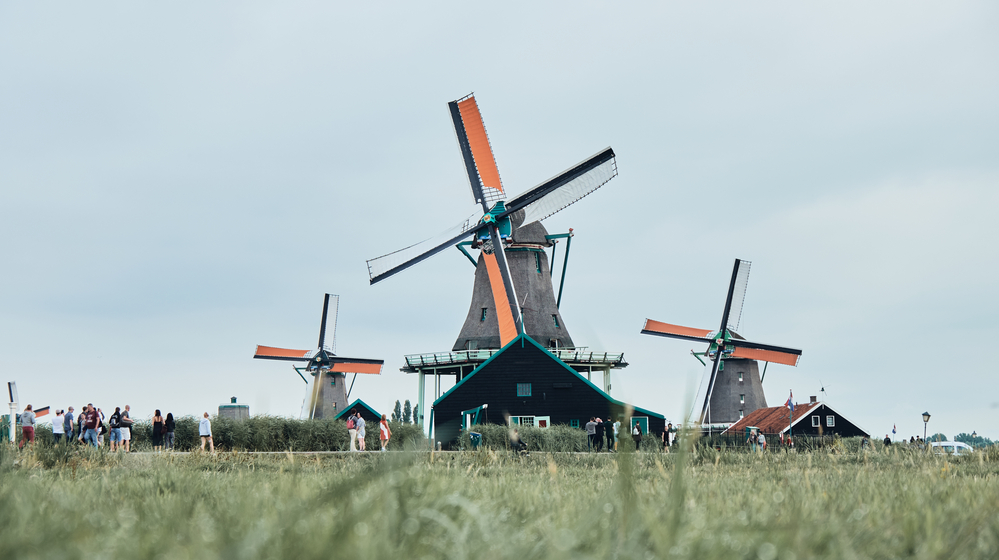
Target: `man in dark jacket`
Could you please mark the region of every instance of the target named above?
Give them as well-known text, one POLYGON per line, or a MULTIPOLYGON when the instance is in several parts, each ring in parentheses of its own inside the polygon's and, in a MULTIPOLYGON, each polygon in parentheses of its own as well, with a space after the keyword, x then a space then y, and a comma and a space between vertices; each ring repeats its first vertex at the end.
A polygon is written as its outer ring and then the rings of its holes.
POLYGON ((606 433, 606 424, 600 418, 596 418, 596 424, 595 447, 597 452, 600 452, 602 449, 604 444, 606 433))

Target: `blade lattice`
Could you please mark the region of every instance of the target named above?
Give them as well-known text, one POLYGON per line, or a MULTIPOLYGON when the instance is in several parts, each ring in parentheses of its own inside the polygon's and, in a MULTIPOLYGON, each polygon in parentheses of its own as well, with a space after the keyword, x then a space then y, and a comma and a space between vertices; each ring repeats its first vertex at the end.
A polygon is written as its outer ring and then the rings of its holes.
POLYGON ((479 182, 478 189, 473 184, 472 189, 476 202, 481 202, 476 192, 479 191, 485 200, 485 206, 491 206, 497 201, 505 198, 501 181, 486 129, 474 96, 470 96, 455 102, 460 114, 461 123, 455 123, 456 130, 463 153, 467 149, 472 156, 477 173, 479 182))
POLYGON ((327 325, 322 346, 326 350, 331 353, 335 353, 336 330, 338 313, 339 296, 335 294, 330 294, 329 304, 326 311, 327 315, 327 325))
POLYGON ((732 305, 727 327, 731 331, 738 331, 749 278, 751 263, 750 261, 740 260, 740 264, 734 287, 732 305))
MULTIPOLYGON (((598 189, 617 175, 616 160, 612 152, 608 149, 610 157, 598 163, 586 167, 568 175, 564 174, 563 183, 547 194, 524 206, 525 212, 524 224, 542 220, 569 206, 598 189)), ((515 202, 512 201, 508 208, 512 207, 515 202)))
POLYGON ((372 259, 367 261, 370 280, 374 282, 384 275, 396 269, 401 270, 403 266, 411 262, 418 262, 445 248, 450 247, 453 243, 445 243, 464 234, 478 225, 478 218, 473 214, 457 225, 437 235, 405 248, 372 259))

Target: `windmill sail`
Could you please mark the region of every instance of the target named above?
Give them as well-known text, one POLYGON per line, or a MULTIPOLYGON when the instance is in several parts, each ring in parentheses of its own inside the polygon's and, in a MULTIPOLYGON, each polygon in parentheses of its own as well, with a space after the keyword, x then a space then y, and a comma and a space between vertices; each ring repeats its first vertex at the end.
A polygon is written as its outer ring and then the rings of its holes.
POLYGON ((545 219, 585 197, 601 187, 617 175, 616 159, 612 148, 607 148, 599 153, 511 200, 507 205, 507 212, 513 212, 523 208, 525 212, 524 224, 545 219))
POLYGON ((478 220, 475 214, 453 227, 425 240, 402 249, 371 259, 367 261, 370 283, 374 284, 414 265, 442 251, 471 236, 477 228, 478 220))
POLYGON ((464 98, 448 103, 459 145, 465 164, 474 200, 486 209, 497 201, 505 198, 504 192, 495 160, 484 124, 474 96, 470 94, 464 98))
POLYGON ((321 327, 320 342, 320 348, 335 354, 335 340, 338 311, 339 296, 335 294, 325 294, 324 309, 321 327))
POLYGON ((749 276, 750 272, 751 262, 743 260, 737 259, 736 264, 738 268, 738 272, 735 278, 734 284, 732 304, 727 326, 728 330, 733 331, 738 331, 739 326, 747 289, 749 276))

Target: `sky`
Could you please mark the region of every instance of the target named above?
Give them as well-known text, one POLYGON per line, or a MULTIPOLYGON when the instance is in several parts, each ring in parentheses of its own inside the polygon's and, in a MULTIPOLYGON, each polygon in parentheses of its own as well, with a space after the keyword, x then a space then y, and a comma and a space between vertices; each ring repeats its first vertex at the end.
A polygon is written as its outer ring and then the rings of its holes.
POLYGON ((612 396, 681 420, 702 372, 688 342, 639 335, 645 318, 704 328, 717 328, 734 258, 753 261, 740 332, 751 340, 803 349, 798 367, 769 366, 764 384, 769 405, 818 396, 878 438, 897 425, 899 438, 923 433, 922 412, 930 412, 929 434, 972 432, 999 440, 999 396, 990 356, 996 346, 999 167, 999 7, 988 2, 637 3, 359 3, 358 2, 0 3, 0 372, 18 385, 22 406, 132 406, 136 416, 213 413, 234 395, 254 413, 298 417, 306 387, 288 364, 251 359, 256 344, 308 348, 315 346, 324 292, 340 294, 337 353, 386 360, 382 376, 359 376, 352 394, 387 414, 396 400, 417 400, 417 378, 400 372, 404 355, 450 350, 468 310, 474 269, 458 251, 448 251, 371 287, 364 261, 437 234, 475 211, 446 103, 475 92, 506 190, 518 194, 610 145, 616 151, 619 175, 598 191, 543 223, 552 234, 575 229, 561 313, 575 344, 625 355, 630 367, 614 373, 612 396))

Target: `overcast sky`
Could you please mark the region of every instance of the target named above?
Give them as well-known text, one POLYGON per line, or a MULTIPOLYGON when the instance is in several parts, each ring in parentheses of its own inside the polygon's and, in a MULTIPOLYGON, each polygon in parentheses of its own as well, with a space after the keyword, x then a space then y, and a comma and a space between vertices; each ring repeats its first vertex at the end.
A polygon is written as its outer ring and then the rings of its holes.
POLYGON ((741 332, 752 340, 804 349, 800 365, 769 367, 764 384, 770 405, 818 396, 879 438, 897 424, 900 437, 923 433, 921 412, 931 412, 929 432, 977 432, 998 439, 999 405, 995 366, 999 224, 999 9, 994 3, 932 2, 640 4, 572 3, 358 3, 354 2, 3 3, 0 7, 0 362, 4 380, 17 381, 23 406, 131 405, 142 418, 158 408, 181 415, 215 411, 234 394, 256 414, 298 416, 305 386, 288 364, 251 359, 256 344, 311 348, 317 339, 323 292, 341 294, 337 352, 386 360, 383 376, 360 376, 352 394, 387 413, 396 399, 417 399, 417 378, 399 373, 405 354, 450 350, 468 310, 474 269, 458 251, 449 251, 371 287, 364 260, 430 237, 474 211, 446 103, 475 91, 507 191, 521 192, 608 146, 617 153, 619 176, 589 197, 544 222, 551 234, 575 229, 561 314, 576 344, 624 354, 631 366, 614 376, 612 395, 680 420, 702 370, 686 342, 639 335, 645 317, 696 327, 717 328, 734 258, 753 261, 741 332))

